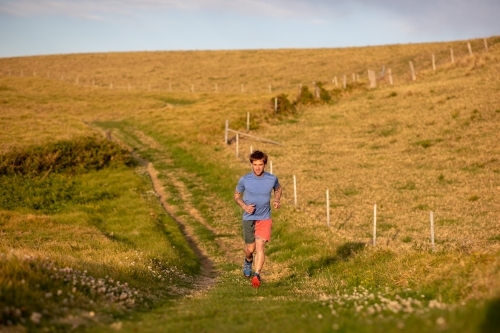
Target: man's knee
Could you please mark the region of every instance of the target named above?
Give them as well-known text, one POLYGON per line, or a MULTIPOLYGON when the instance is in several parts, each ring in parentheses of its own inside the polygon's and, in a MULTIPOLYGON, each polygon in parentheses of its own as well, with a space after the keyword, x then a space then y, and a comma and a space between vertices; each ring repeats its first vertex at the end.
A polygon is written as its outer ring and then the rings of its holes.
POLYGON ((245 251, 250 253, 254 252, 256 247, 256 243, 252 243, 250 244, 245 244, 245 251))
POLYGON ((265 247, 266 241, 264 239, 258 238, 256 240, 255 246, 255 250, 258 252, 263 252, 265 247))

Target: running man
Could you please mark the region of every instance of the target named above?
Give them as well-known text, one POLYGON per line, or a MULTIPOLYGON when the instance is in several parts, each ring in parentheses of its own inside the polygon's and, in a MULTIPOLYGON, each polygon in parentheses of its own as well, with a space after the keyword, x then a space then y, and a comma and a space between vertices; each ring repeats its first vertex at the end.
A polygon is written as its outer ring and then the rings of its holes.
POLYGON ((260 273, 264 264, 265 258, 264 250, 266 242, 270 242, 272 225, 270 200, 272 191, 274 190, 274 195, 273 208, 278 209, 281 204, 282 189, 276 176, 264 171, 268 158, 266 154, 256 149, 250 156, 250 160, 252 172, 245 175, 239 179, 234 195, 235 202, 244 210, 242 223, 243 235, 245 243, 244 251, 245 257, 243 268, 243 273, 245 277, 250 278, 252 274, 252 265, 254 261, 254 275, 251 281, 253 287, 260 287, 260 273))

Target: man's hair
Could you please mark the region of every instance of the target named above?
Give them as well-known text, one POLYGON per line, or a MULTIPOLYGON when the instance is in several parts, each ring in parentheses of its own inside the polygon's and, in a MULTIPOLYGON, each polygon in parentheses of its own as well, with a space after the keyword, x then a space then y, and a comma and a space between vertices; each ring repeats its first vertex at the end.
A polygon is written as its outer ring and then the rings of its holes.
POLYGON ((268 158, 267 154, 266 154, 261 151, 257 150, 250 154, 250 163, 252 163, 257 160, 262 160, 266 166, 268 158))

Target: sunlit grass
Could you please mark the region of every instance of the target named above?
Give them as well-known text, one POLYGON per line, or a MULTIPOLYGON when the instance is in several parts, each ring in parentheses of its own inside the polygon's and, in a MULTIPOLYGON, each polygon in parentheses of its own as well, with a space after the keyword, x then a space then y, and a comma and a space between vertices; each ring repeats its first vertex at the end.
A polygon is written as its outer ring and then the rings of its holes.
MULTIPOLYGON (((155 165, 168 204, 197 238, 198 245, 216 264, 218 284, 188 299, 175 296, 198 284, 199 263, 176 224, 162 209, 143 168, 118 167, 71 177, 47 175, 43 184, 55 197, 52 206, 44 204, 35 210, 27 198, 22 205, 3 207, 0 216, 2 265, 0 286, 7 297, 30 305, 24 311, 21 303, 11 303, 1 316, 14 323, 63 327, 88 326, 97 330, 148 331, 254 331, 263 327, 271 331, 472 331, 479 327, 483 316, 499 295, 498 260, 498 131, 498 39, 490 38, 490 52, 469 57, 463 42, 339 49, 176 52, 151 52, 0 59, 0 127, 1 151, 106 131, 155 165), (241 276, 240 212, 231 200, 237 178, 248 170, 249 148, 266 150, 284 189, 283 210, 274 213, 275 224, 260 291, 252 289, 241 276), (335 102, 301 107, 295 116, 275 116, 269 101, 282 92, 294 101, 301 83, 308 85, 321 81, 335 102), (238 159, 233 145, 223 143, 225 119, 233 130, 246 131, 247 111, 250 115, 250 134, 283 143, 274 145, 240 137, 238 159), (366 69, 392 68, 395 85, 382 78, 377 89, 367 90, 366 69), (344 90, 334 86, 332 78, 358 73, 362 80, 344 90), (373 205, 378 207, 377 247, 372 247, 373 205), (416 64, 418 80, 412 83, 407 75, 409 60, 416 64), (429 211, 435 216, 435 248, 431 248, 429 211), (50 280, 51 273, 76 279, 76 288, 60 279, 50 280), (326 189, 330 189, 330 227, 326 226, 326 189), (430 53, 437 54, 438 71, 430 70, 430 53), (292 176, 297 178, 298 204, 294 206, 292 176), (449 47, 455 48, 456 64, 449 64, 449 47), (98 291, 102 286, 114 291, 108 299, 98 291), (72 193, 72 200, 63 200, 55 193, 72 193), (147 312, 170 298, 178 301, 147 312), (15 278, 17 272, 34 280, 15 278), (50 322, 53 318, 65 318, 66 322, 50 322), (258 328, 250 316, 260 318, 258 328), (124 303, 134 295, 134 305, 124 303), (26 75, 36 69, 37 77, 26 75)), ((475 49, 481 48, 480 40, 472 42, 475 49)))

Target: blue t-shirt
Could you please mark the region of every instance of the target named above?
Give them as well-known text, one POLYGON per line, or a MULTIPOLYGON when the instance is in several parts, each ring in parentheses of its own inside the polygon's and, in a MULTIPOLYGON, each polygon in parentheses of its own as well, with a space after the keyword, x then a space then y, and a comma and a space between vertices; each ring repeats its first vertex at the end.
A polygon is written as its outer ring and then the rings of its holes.
POLYGON ((236 190, 239 193, 243 193, 243 200, 247 205, 251 204, 255 204, 255 210, 253 214, 243 213, 243 220, 260 220, 269 219, 271 216, 271 207, 270 205, 271 193, 273 189, 278 189, 280 185, 276 176, 265 171, 260 177, 251 172, 240 178, 237 185, 236 190))

